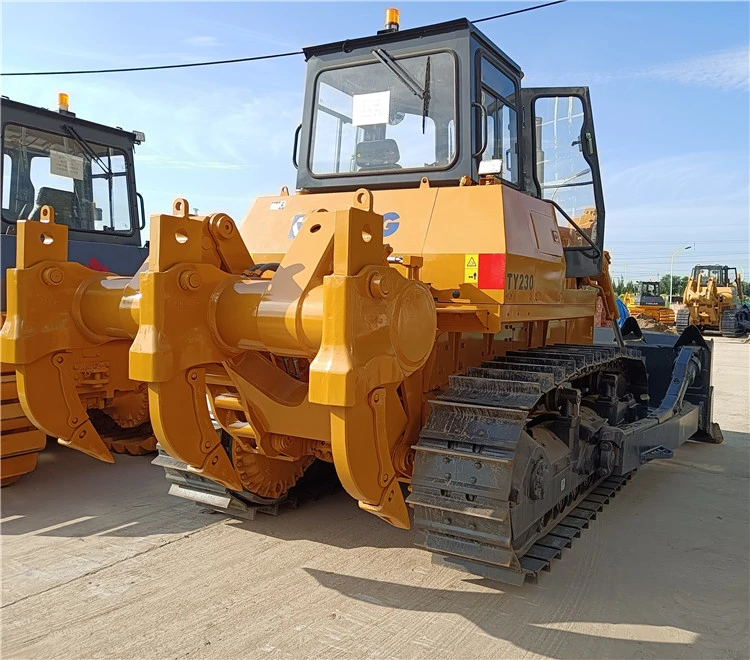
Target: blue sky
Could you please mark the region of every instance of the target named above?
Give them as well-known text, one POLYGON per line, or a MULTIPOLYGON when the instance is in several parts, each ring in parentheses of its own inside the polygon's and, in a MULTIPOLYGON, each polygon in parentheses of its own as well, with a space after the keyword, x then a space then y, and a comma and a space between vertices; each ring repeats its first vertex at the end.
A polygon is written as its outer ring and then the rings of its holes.
MULTIPOLYGON (((740 265, 750 280, 750 52, 750 6, 746 3, 572 2, 480 25, 481 29, 523 67, 526 86, 588 85, 591 89, 607 207, 606 245, 613 255, 614 272, 637 280, 669 272, 669 254, 680 245, 696 245, 675 260, 675 272, 685 272, 697 261, 740 265)), ((303 57, 185 70, 68 77, 2 78, 2 93, 14 99, 55 108, 57 91, 69 91, 72 110, 84 118, 146 132, 147 142, 136 150, 138 184, 150 213, 168 210, 174 197, 186 197, 202 213, 221 209, 240 219, 256 195, 275 193, 284 185, 295 186, 291 154, 294 130, 300 121, 305 68, 303 57)), ((5 1, 2 8, 2 71, 121 67, 187 62, 272 53, 372 33, 381 28, 386 3, 34 3, 5 1)), ((400 2, 403 28, 465 16, 471 19, 528 6, 517 2, 400 2)))

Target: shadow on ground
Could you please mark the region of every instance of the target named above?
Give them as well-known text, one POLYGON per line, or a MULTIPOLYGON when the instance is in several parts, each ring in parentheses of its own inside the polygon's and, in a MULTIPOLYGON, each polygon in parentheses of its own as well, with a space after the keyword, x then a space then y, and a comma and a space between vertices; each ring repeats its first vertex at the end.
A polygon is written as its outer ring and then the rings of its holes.
POLYGON ((362 577, 313 568, 304 568, 319 584, 350 599, 383 607, 410 611, 459 614, 492 637, 502 639, 534 653, 563 658, 592 657, 746 657, 749 614, 748 599, 750 540, 748 536, 748 457, 750 434, 726 429, 724 445, 689 443, 677 450, 675 459, 645 466, 564 555, 553 563, 551 573, 542 573, 538 583, 515 587, 456 573, 456 580, 493 590, 443 589, 362 577), (609 550, 618 561, 608 560, 609 550))
POLYGON ((40 454, 37 469, 0 492, 0 510, 3 520, 0 531, 3 536, 36 535, 63 537, 85 537, 94 535, 120 537, 136 537, 189 532, 213 522, 212 518, 203 514, 192 504, 168 495, 168 486, 162 469, 151 465, 154 455, 137 456, 115 455, 115 464, 103 463, 77 451, 49 442, 46 449, 40 454))

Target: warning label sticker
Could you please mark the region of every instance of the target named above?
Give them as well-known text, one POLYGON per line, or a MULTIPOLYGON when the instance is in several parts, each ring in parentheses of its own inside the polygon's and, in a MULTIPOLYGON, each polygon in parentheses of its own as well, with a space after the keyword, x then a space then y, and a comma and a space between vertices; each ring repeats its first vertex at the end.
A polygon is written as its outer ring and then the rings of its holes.
POLYGON ((467 283, 478 284, 479 254, 465 254, 464 271, 464 282, 467 283))
POLYGON ((71 178, 78 180, 83 180, 83 157, 73 155, 58 151, 50 150, 50 174, 71 178))
POLYGON ((377 125, 389 122, 390 102, 390 89, 382 92, 354 95, 352 103, 352 118, 351 122, 353 126, 377 125))

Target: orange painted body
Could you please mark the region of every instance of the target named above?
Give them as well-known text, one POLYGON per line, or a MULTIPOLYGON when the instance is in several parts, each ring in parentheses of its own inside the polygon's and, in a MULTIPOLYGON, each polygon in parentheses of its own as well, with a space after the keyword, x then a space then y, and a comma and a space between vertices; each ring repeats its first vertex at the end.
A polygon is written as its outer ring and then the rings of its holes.
MULTIPOLYGON (((375 212, 384 216, 384 242, 393 249, 392 257, 412 255, 424 259, 419 278, 434 289, 440 303, 440 316, 449 316, 452 309, 465 316, 467 310, 475 311, 475 331, 497 332, 510 324, 535 321, 547 323, 549 336, 558 340, 591 344, 596 290, 575 288, 566 280, 563 251, 554 208, 545 202, 502 185, 489 185, 434 188, 423 183, 419 189, 373 191, 375 212), (505 255, 505 276, 502 288, 481 288, 465 278, 466 254, 488 254, 505 255), (520 288, 517 281, 508 286, 508 273, 525 276, 527 284, 533 277, 533 287, 520 288)), ((287 195, 257 198, 240 226, 240 233, 256 263, 278 261, 288 250, 294 235, 294 220, 316 209, 338 209, 349 203, 351 192, 287 195)), ((406 267, 394 264, 404 275, 406 267)))

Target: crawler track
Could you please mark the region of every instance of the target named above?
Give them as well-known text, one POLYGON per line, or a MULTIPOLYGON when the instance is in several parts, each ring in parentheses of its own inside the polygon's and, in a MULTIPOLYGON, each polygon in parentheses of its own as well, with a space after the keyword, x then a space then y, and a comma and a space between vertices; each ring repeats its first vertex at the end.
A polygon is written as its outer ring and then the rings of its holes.
MULTIPOLYGON (((496 580, 519 585, 525 582, 536 583, 539 575, 543 571, 550 571, 553 560, 561 558, 563 550, 571 547, 573 540, 581 536, 582 532, 595 520, 609 502, 631 479, 633 472, 621 477, 611 477, 604 479, 566 516, 548 533, 537 541, 520 560, 521 573, 497 566, 492 574, 496 580)), ((472 566, 469 561, 446 556, 434 555, 435 563, 462 570, 470 570, 470 572, 487 571, 485 566, 472 566)))
POLYGON ((203 477, 188 469, 186 464, 173 458, 166 453, 161 446, 157 445, 158 455, 151 463, 161 467, 165 470, 165 477, 170 484, 170 494, 196 502, 200 506, 234 517, 253 521, 259 513, 277 516, 281 509, 296 509, 299 504, 324 497, 341 489, 341 485, 332 464, 317 460, 308 468, 302 478, 285 494, 278 498, 272 499, 263 498, 246 490, 241 492, 230 491, 223 486, 203 477))
POLYGON ((236 517, 252 520, 260 513, 277 515, 280 507, 285 504, 295 506, 286 496, 272 500, 266 500, 248 492, 244 492, 240 495, 224 487, 189 470, 187 464, 173 458, 166 453, 161 446, 157 445, 158 455, 151 463, 164 469, 166 478, 170 485, 169 494, 193 501, 201 506, 236 517))
POLYGON ((690 324, 690 312, 688 308, 681 308, 677 310, 675 320, 675 327, 678 334, 681 334, 690 324))
POLYGON ((747 332, 750 327, 750 310, 746 306, 741 308, 724 310, 721 320, 721 333, 723 337, 735 338, 743 336, 747 332))
POLYGON ((595 466, 588 472, 576 471, 560 452, 561 438, 550 439, 550 432, 536 426, 556 417, 546 411, 546 403, 559 387, 568 388, 590 375, 627 371, 628 365, 644 367, 637 349, 602 346, 557 345, 547 348, 513 352, 469 370, 466 376, 452 376, 448 390, 431 403, 431 413, 417 444, 411 495, 407 501, 414 506, 417 545, 439 555, 436 561, 492 579, 517 584, 536 578, 587 524, 629 477, 613 477, 595 466), (558 454, 554 461, 547 460, 541 443, 549 451, 556 445, 558 454))

